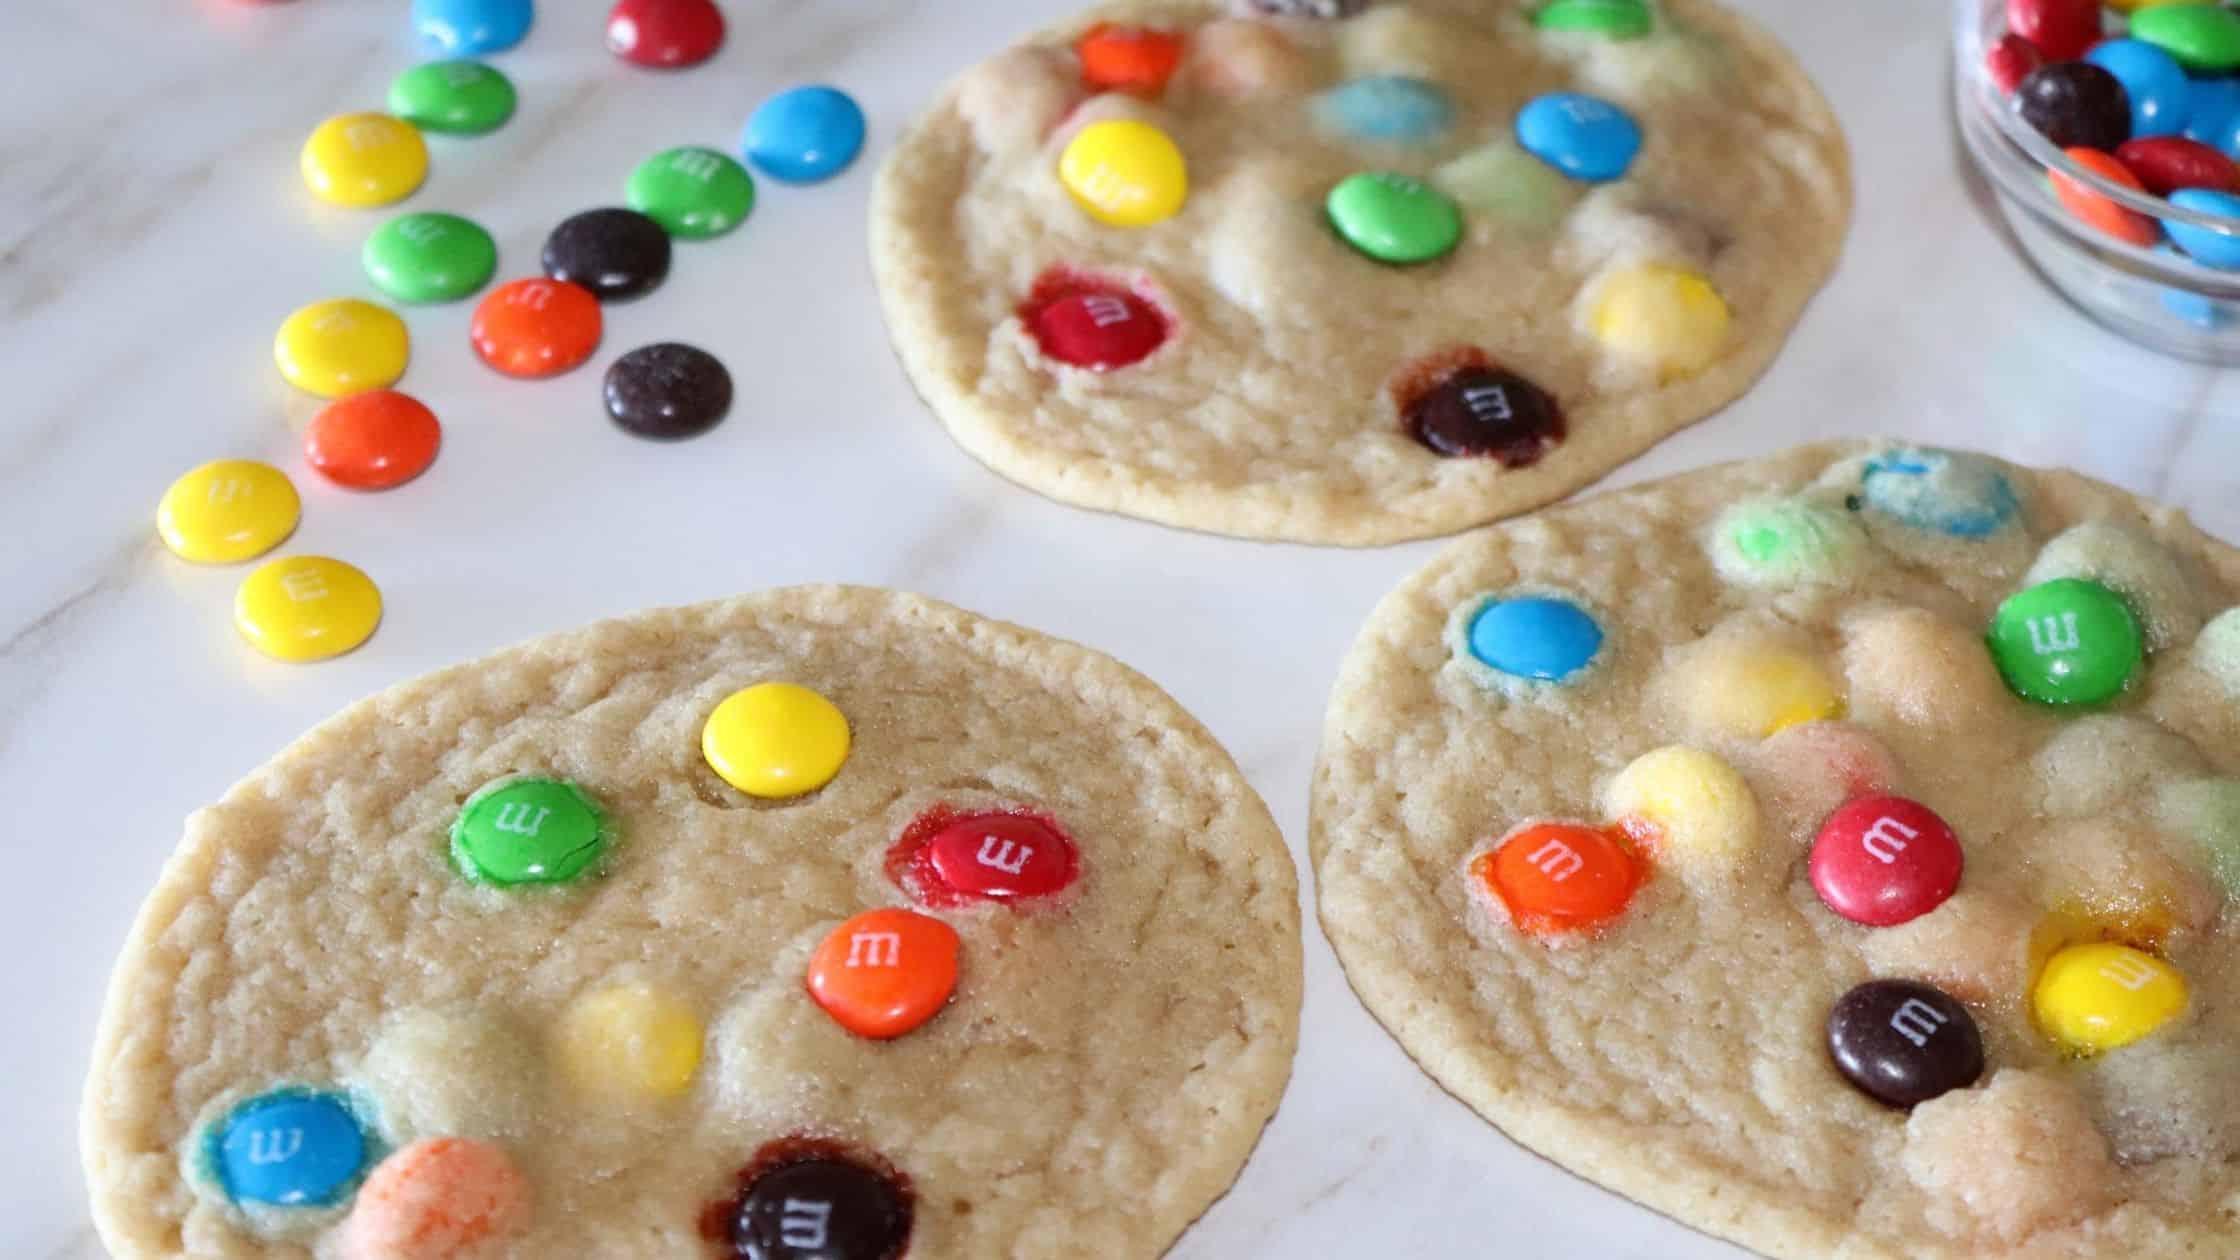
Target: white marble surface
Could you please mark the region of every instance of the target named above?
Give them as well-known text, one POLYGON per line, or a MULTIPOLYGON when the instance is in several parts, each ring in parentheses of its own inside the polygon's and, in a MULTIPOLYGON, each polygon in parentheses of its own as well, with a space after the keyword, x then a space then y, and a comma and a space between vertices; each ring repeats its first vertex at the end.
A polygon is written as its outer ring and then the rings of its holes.
MULTIPOLYGON (((668 448, 621 437, 598 411, 596 366, 547 383, 503 382, 471 360, 462 306, 410 313, 419 352, 405 384, 444 414, 447 446, 431 475, 386 496, 354 496, 300 476, 308 511, 291 548, 355 561, 386 588, 390 616, 370 646, 335 664, 289 668, 254 657, 228 626, 238 569, 191 569, 161 551, 148 522, 168 478, 209 457, 257 456, 299 469, 295 435, 314 409, 271 370, 271 331, 299 302, 368 291, 355 252, 377 215, 318 206, 296 180, 295 148, 313 121, 344 108, 379 107, 389 77, 413 60, 400 0, 308 0, 258 9, 205 0, 8 0, 0 15, 0 382, 0 803, 0 952, 0 1243, 6 1257, 96 1258, 74 1151, 77 1090, 107 967, 187 812, 344 702, 427 669, 607 614, 790 582, 836 579, 911 587, 1108 650, 1162 682, 1228 742, 1304 856, 1305 791, 1327 684, 1362 615, 1431 545, 1357 553, 1243 544, 1071 511, 1012 488, 961 455, 922 412, 889 353, 868 280, 862 231, 870 164, 816 190, 770 188, 743 232, 681 247, 666 288, 612 313, 601 359, 656 338, 692 339, 727 359, 742 385, 735 418, 706 440, 668 448)), ((1944 5, 1928 0, 1849 5, 1747 1, 1821 79, 1851 131, 1861 207, 1842 270, 1754 394, 1611 478, 1618 484, 1824 435, 1886 431, 2078 466, 2184 505, 2223 537, 2240 539, 2240 378, 2147 355, 2056 303, 2004 243, 1964 182, 1945 102, 1944 5)), ((1289 1095, 1239 1184, 1183 1241, 1176 1256, 1620 1256, 1698 1260, 1741 1255, 1578 1181, 1512 1145, 1430 1084, 1355 1003, 1310 917, 1304 1044, 1289 1095)), ((603 0, 549 0, 530 42, 499 60, 524 90, 521 115, 492 138, 435 141, 435 175, 412 205, 468 212, 499 235, 506 274, 525 274, 545 230, 566 212, 612 201, 635 159, 670 143, 730 144, 750 107, 772 89, 822 78, 856 91, 874 120, 873 158, 952 70, 1067 7, 1068 0, 726 0, 734 36, 713 65, 674 77, 631 71, 596 46, 603 0)))

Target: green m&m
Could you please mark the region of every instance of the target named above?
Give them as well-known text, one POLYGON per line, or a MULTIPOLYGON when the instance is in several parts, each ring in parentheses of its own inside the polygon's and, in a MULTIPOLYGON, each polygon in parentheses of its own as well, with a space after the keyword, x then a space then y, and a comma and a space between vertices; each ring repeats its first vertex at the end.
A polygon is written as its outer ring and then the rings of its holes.
POLYGON ((606 820, 598 805, 576 785, 551 778, 524 777, 500 780, 485 786, 464 803, 451 831, 451 854, 456 867, 471 880, 502 886, 530 883, 559 883, 574 879, 599 859, 609 842, 606 820))
POLYGON ((1535 13, 1533 19, 1535 26, 1542 30, 1599 34, 1614 39, 1633 39, 1648 34, 1654 23, 1646 0, 1551 0, 1535 13))
POLYGON ((626 188, 627 206, 658 221, 674 238, 703 239, 729 232, 747 217, 755 201, 755 187, 752 178, 739 162, 716 150, 691 146, 668 149, 642 162, 630 176, 626 188))
POLYGON ((362 252, 362 263, 371 281, 384 293, 402 302, 427 303, 455 301, 473 294, 489 281, 497 267, 497 248, 491 235, 477 224, 457 215, 438 212, 416 212, 389 220, 368 237, 362 252))
POLYGON ((1749 500, 1726 509, 1715 523, 1711 537, 1711 555, 1717 570, 1730 581, 1760 587, 1784 587, 1840 581, 1856 568, 1870 545, 1864 530, 1850 515, 1827 505, 1794 498, 1749 500))
POLYGON ((475 135, 491 132, 509 119, 517 106, 516 88, 503 73, 488 65, 464 59, 423 63, 404 72, 391 83, 388 99, 389 112, 428 132, 475 135))
POLYGON ((2120 596, 2103 585, 2079 578, 2062 578, 2032 586, 2008 598, 1994 613, 1987 640, 1995 662, 2010 689, 2027 700, 2054 706, 2095 705, 2112 699, 2122 692, 2145 661, 2144 638, 2139 622, 2120 596))
POLYGON ((1462 217, 1452 198, 1420 180, 1392 173, 1357 173, 1340 182, 1328 195, 1325 208, 1332 225, 1349 244, 1372 259, 1392 264, 1413 264, 1433 261, 1454 250, 1462 234, 1462 217))
POLYGON ((2184 4, 2163 4, 2137 10, 2129 15, 2129 37, 2159 47, 2192 73, 2220 73, 2240 67, 2240 15, 2218 5, 2184 4))

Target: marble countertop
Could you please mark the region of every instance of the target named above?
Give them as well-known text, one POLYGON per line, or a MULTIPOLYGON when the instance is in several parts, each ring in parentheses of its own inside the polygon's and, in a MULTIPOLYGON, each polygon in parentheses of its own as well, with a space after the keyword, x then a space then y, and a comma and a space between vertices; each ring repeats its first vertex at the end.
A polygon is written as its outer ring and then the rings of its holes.
MULTIPOLYGON (((255 657, 229 626, 238 569, 193 569, 164 553, 149 527, 156 496, 177 472, 216 456, 258 457, 298 470, 297 435, 316 407, 272 371, 269 340, 284 314, 312 298, 368 294, 356 249, 377 216, 315 204, 296 177, 296 146, 321 116, 381 104, 388 79, 414 59, 399 0, 309 0, 261 8, 201 0, 13 0, 0 8, 0 44, 14 50, 0 102, 0 537, 12 539, 0 588, 0 786, 8 877, 0 885, 0 1018, 0 1254, 46 1260, 98 1257, 77 1168, 75 1115, 85 1055, 112 956, 188 812, 345 702, 425 670, 609 614, 793 582, 837 580, 909 587, 1107 650, 1163 683, 1228 743, 1303 855, 1307 783, 1328 684, 1363 615, 1434 543, 1365 552, 1244 544, 1069 510, 1009 486, 964 456, 924 414, 886 347, 862 243, 870 167, 918 105, 953 71, 1069 7, 1070 1, 726 0, 733 38, 710 67, 670 76, 626 68, 597 46, 604 0, 548 0, 529 43, 498 61, 523 89, 522 113, 493 137, 435 141, 435 175, 411 205, 468 212, 498 234, 505 274, 527 274, 547 227, 573 210, 613 202, 636 159, 674 143, 732 144, 751 105, 781 86, 825 79, 855 91, 873 120, 872 161, 819 189, 770 187, 744 231, 680 248, 674 275, 656 296, 613 310, 598 366, 541 384, 504 381, 472 361, 463 306, 410 311, 418 353, 405 385, 444 414, 447 446, 431 474, 388 495, 354 496, 302 474, 306 519, 291 549, 349 558, 382 583, 390 613, 369 646, 333 664, 290 668, 255 657), (729 423, 698 442, 664 447, 622 437, 599 411, 596 370, 622 349, 667 337, 699 342, 733 366, 741 398, 729 423)), ((1860 213, 1841 269, 1767 379, 1744 400, 1612 476, 1617 485, 1827 435, 1889 432, 2078 467, 2187 507, 2211 531, 2240 540, 2240 377, 2148 355, 2057 302, 2008 245, 1969 184, 1948 116, 1944 5, 1937 0, 1848 5, 1742 1, 1796 50, 1833 99, 1854 144, 1860 213)), ((1309 916, 1303 1046, 1288 1097, 1238 1184, 1181 1242, 1178 1258, 1307 1255, 1726 1258, 1740 1256, 1526 1154, 1432 1085, 1357 1004, 1309 916)))

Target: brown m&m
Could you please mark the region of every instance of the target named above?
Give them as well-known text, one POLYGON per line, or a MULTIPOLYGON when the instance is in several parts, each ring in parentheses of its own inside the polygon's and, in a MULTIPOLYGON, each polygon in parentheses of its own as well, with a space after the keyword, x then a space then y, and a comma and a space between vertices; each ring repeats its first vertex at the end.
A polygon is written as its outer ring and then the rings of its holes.
POLYGON ((1565 418, 1556 400, 1521 375, 1488 365, 1470 365, 1453 372, 1421 392, 1403 407, 1404 429, 1421 444, 1440 455, 1455 457, 1490 457, 1511 468, 1534 464, 1565 437, 1565 418))
POLYGON ((1985 1056, 1979 1029, 1964 1005, 1933 986, 1908 980, 1885 979, 1863 983, 1848 991, 1833 1007, 1826 1026, 1830 1054, 1842 1076, 1862 1092, 1888 1106, 1907 1108, 1976 1083, 1985 1069, 1985 1056))

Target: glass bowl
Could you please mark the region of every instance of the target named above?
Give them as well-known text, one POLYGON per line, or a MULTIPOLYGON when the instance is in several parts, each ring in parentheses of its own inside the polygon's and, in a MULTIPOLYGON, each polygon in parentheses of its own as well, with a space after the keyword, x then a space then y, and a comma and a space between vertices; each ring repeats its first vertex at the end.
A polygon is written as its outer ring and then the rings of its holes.
POLYGON ((2240 220, 2179 208, 2165 199, 2125 188, 2082 168, 2021 119, 1987 73, 1985 52, 2006 30, 2003 0, 1955 0, 1953 93, 1959 130, 1973 163, 1992 188, 1999 209, 2021 247, 2047 280, 2085 313, 2137 343, 2165 353, 2218 364, 2240 364, 2240 272, 2205 267, 2165 244, 2144 248, 2108 235, 2069 214, 2053 193, 2046 172, 2055 169, 2122 206, 2162 221, 2183 221, 2240 235, 2240 220))

